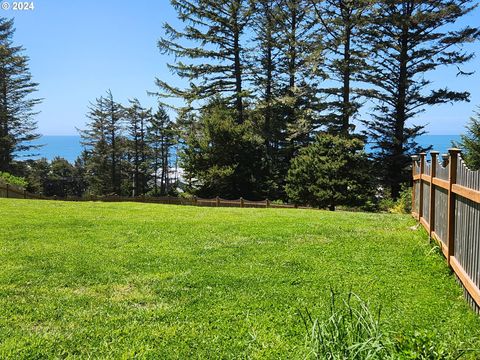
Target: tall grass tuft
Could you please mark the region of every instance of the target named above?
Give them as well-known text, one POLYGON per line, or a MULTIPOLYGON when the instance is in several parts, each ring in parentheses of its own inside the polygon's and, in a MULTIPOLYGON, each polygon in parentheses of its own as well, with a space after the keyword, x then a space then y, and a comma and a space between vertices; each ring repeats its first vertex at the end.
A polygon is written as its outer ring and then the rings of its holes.
POLYGON ((308 310, 301 314, 308 333, 306 342, 307 350, 307 358, 314 359, 338 360, 369 359, 381 359, 390 358, 392 345, 388 337, 380 330, 380 308, 376 313, 372 312, 368 304, 355 294, 350 291, 346 297, 341 297, 331 289, 331 300, 328 318, 322 321, 313 318, 308 310))

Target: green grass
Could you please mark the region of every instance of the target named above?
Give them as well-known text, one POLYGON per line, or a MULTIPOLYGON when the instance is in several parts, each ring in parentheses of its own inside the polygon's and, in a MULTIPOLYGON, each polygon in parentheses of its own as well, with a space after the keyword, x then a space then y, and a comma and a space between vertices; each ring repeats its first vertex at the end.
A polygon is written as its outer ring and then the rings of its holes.
POLYGON ((383 329, 399 336, 420 331, 435 333, 435 341, 444 341, 455 346, 480 347, 480 320, 462 299, 462 293, 438 251, 433 250, 424 231, 409 229, 415 222, 411 217, 402 215, 312 211, 308 210, 203 208, 126 203, 74 203, 0 199, 0 358, 94 357, 129 358, 303 358, 307 355, 306 332, 301 313, 306 311, 319 318, 329 313, 330 287, 346 293, 351 290, 376 309, 381 305, 383 329))

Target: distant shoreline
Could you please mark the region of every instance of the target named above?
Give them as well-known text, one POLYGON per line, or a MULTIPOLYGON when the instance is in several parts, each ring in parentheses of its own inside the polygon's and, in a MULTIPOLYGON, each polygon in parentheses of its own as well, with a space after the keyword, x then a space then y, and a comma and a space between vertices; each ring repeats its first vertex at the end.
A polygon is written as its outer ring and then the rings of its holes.
MULTIPOLYGON (((58 156, 64 158, 73 164, 84 149, 80 143, 81 137, 78 135, 42 135, 35 143, 39 145, 45 145, 36 152, 40 155, 36 156, 20 156, 16 158, 20 160, 45 158, 49 161, 58 156)), ((421 136, 417 139, 419 144, 425 147, 433 144, 435 150, 439 151, 442 153, 446 152, 448 148, 452 147, 451 142, 454 141, 459 141, 461 135, 448 134, 440 135, 433 135, 430 134, 421 136)))

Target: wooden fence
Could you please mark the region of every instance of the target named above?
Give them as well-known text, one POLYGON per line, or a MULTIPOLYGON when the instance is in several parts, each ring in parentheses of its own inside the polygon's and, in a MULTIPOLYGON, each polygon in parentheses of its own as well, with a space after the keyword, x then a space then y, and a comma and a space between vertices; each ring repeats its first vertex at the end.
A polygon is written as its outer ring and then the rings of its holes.
POLYGON ((42 196, 30 193, 21 187, 7 184, 0 180, 0 198, 40 199, 44 200, 81 201, 121 202, 135 202, 180 205, 200 206, 213 207, 230 207, 253 208, 308 208, 289 204, 280 204, 272 202, 268 200, 256 201, 252 201, 241 198, 236 200, 228 200, 217 197, 211 199, 207 199, 195 197, 172 197, 168 196, 160 197, 149 197, 145 196, 135 197, 109 196, 66 197, 66 198, 42 196))
POLYGON ((442 155, 441 163, 438 152, 431 151, 431 161, 427 161, 425 152, 413 158, 413 182, 412 213, 429 233, 430 237, 437 241, 450 266, 453 270, 464 287, 466 296, 470 303, 479 311, 480 305, 480 171, 471 171, 465 164, 458 149, 452 148, 449 153, 442 155))

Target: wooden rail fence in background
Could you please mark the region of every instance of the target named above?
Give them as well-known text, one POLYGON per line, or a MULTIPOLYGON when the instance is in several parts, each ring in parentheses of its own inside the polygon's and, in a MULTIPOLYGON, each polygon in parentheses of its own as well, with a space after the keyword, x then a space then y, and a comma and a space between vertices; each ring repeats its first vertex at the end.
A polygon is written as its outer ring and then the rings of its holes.
POLYGON ((166 196, 162 197, 143 197, 101 196, 71 197, 62 198, 56 197, 49 197, 33 194, 20 187, 4 183, 0 179, 0 198, 40 199, 45 200, 80 201, 124 202, 131 202, 154 203, 161 204, 182 205, 220 207, 262 208, 308 208, 289 204, 280 204, 272 202, 268 200, 256 201, 252 201, 241 198, 236 200, 228 200, 217 197, 212 199, 207 199, 195 197, 191 197, 187 198, 166 196))
POLYGON ((449 153, 442 155, 442 161, 439 163, 438 152, 431 151, 431 161, 427 161, 425 152, 413 158, 412 170, 413 174, 412 214, 423 226, 432 238, 437 241, 450 266, 456 274, 465 289, 465 294, 470 303, 478 312, 480 308, 480 171, 471 171, 465 164, 458 149, 449 149, 449 153))

